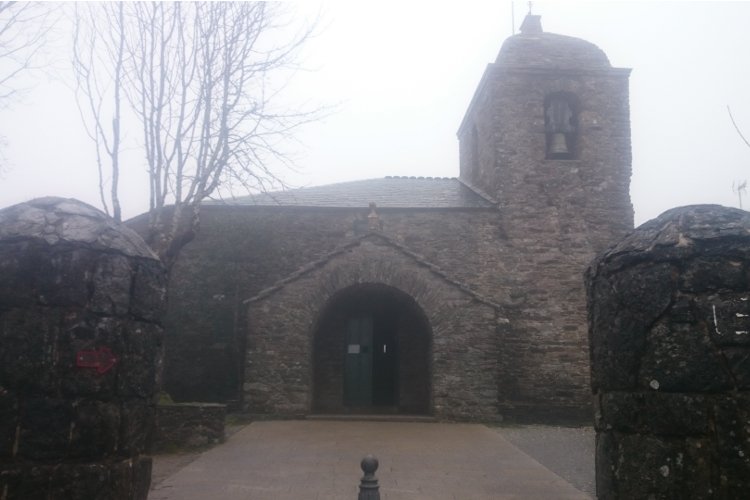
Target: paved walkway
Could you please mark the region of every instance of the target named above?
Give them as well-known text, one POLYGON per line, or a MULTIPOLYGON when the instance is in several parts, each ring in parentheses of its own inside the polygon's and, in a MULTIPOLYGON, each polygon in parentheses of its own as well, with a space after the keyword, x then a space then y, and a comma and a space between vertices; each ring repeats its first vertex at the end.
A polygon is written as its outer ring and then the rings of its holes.
POLYGON ((511 444, 496 432, 482 425, 386 422, 310 421, 270 421, 252 423, 232 436, 226 443, 210 450, 156 486, 149 496, 149 500, 201 500, 219 498, 225 500, 284 500, 289 499, 356 500, 360 475, 359 460, 368 453, 374 454, 381 463, 377 472, 382 500, 408 500, 565 499, 586 499, 590 498, 511 444))

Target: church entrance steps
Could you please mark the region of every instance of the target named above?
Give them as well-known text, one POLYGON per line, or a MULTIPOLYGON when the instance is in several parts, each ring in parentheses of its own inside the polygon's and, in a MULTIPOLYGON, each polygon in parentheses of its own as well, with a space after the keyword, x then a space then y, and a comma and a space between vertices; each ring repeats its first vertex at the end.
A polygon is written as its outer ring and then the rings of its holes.
POLYGON ((435 423, 439 421, 434 417, 425 415, 383 414, 313 414, 305 416, 306 420, 341 421, 350 421, 354 422, 359 421, 382 422, 407 422, 430 423, 435 423))

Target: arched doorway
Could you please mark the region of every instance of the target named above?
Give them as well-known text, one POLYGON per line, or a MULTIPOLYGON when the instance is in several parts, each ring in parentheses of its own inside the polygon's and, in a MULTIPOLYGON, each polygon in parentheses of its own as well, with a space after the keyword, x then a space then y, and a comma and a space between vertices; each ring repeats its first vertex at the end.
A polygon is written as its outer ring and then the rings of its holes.
POLYGON ((313 352, 314 389, 313 396, 313 411, 320 413, 381 413, 426 414, 430 412, 431 376, 431 330, 423 311, 411 296, 395 288, 380 284, 357 284, 340 291, 329 300, 321 313, 315 330, 313 352))

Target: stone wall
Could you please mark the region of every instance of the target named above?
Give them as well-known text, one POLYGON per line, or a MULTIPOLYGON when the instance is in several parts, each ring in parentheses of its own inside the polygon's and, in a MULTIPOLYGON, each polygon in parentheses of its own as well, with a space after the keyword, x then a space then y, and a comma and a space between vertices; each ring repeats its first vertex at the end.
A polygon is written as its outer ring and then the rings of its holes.
MULTIPOLYGON (((195 240, 184 249, 172 273, 169 308, 166 320, 165 390, 177 401, 204 401, 225 402, 239 399, 242 388, 246 327, 243 301, 332 251, 354 238, 354 222, 369 213, 366 201, 361 209, 315 209, 275 207, 229 207, 215 206, 203 208, 201 230, 195 240)), ((493 224, 495 213, 490 210, 379 210, 385 234, 440 266, 456 280, 471 283, 479 293, 502 299, 509 296, 508 290, 496 291, 497 273, 491 268, 496 260, 497 230, 493 224)))
MULTIPOLYGON (((555 417, 590 418, 585 292, 581 275, 592 258, 632 230, 633 212, 629 194, 631 169, 628 70, 610 68, 602 51, 581 40, 562 37, 573 55, 593 53, 595 64, 606 64, 602 68, 564 67, 565 62, 527 51, 509 64, 502 50, 497 63, 489 65, 459 133, 461 178, 497 199, 497 248, 488 267, 496 274, 495 293, 508 293, 507 312, 513 327, 507 342, 522 352, 523 362, 517 364, 519 371, 505 373, 500 382, 508 389, 500 403, 511 413, 523 418, 555 417), (545 98, 561 92, 575 97, 578 126, 575 158, 567 160, 546 159, 545 98)), ((544 49, 559 47, 558 36, 546 34, 534 38, 528 44, 541 44, 548 35, 553 37, 544 49)), ((577 58, 574 64, 585 64, 585 58, 577 58)), ((524 34, 512 38, 521 43, 524 34)))
POLYGON ((357 284, 377 284, 392 287, 412 297, 431 325, 432 345, 431 359, 432 381, 430 409, 438 417, 449 419, 476 420, 496 420, 498 415, 497 398, 497 374, 501 369, 498 362, 505 326, 495 307, 446 279, 385 239, 374 234, 358 241, 300 273, 287 283, 266 292, 250 303, 246 382, 246 412, 270 415, 302 416, 310 412, 313 374, 311 347, 317 319, 329 300, 339 292, 357 284))
POLYGON ((165 300, 165 273, 162 265, 137 234, 89 206, 71 199, 43 198, 0 210, 0 496, 4 499, 50 498, 89 499, 146 499, 150 481, 151 461, 147 454, 160 375, 162 331, 160 320, 165 300))
POLYGON ((750 286, 750 212, 710 205, 676 208, 643 225, 591 263, 587 276, 593 388, 597 406, 596 482, 599 499, 631 498, 744 498, 750 490, 750 286))
POLYGON ((153 452, 167 452, 184 449, 200 448, 217 444, 224 441, 225 429, 226 405, 213 403, 160 403, 156 408, 156 423, 153 444, 153 452))
MULTIPOLYGON (((377 209, 383 224, 383 234, 441 269, 449 277, 502 306, 510 325, 503 337, 498 363, 508 369, 500 373, 498 392, 500 414, 520 418, 531 413, 536 420, 569 416, 590 418, 590 404, 583 281, 584 258, 594 256, 590 249, 573 252, 584 244, 571 243, 567 251, 548 247, 540 230, 534 238, 510 240, 504 215, 494 209, 441 210, 377 209)), ((171 283, 166 343, 165 388, 176 401, 239 401, 245 379, 244 360, 246 331, 243 301, 355 238, 353 223, 370 212, 365 203, 361 209, 316 209, 277 207, 204 207, 201 233, 185 249, 175 267, 171 283)), ((572 232, 562 227, 567 241, 573 240, 572 232)), ((553 242, 564 236, 551 236, 553 242)))

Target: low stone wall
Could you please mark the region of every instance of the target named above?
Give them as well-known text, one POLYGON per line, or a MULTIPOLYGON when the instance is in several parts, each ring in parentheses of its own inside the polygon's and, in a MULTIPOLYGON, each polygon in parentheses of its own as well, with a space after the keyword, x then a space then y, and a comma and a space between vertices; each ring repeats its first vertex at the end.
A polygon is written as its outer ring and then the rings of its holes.
POLYGON ((217 444, 224 440, 226 409, 226 405, 211 403, 173 403, 171 404, 158 404, 156 414, 156 428, 154 437, 153 448, 155 452, 173 451, 177 449, 198 448, 217 444))
POLYGON ((598 498, 746 498, 750 489, 750 212, 710 205, 676 208, 645 224, 595 260, 587 272, 593 386, 596 403, 596 477, 598 498))
POLYGON ((0 499, 146 500, 150 483, 151 459, 147 454, 162 360, 162 331, 160 319, 165 304, 166 274, 161 263, 138 235, 91 207, 75 200, 44 198, 0 210, 0 499))

